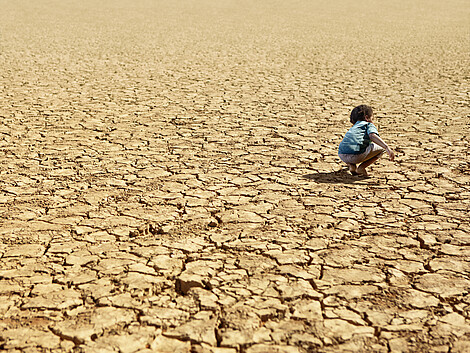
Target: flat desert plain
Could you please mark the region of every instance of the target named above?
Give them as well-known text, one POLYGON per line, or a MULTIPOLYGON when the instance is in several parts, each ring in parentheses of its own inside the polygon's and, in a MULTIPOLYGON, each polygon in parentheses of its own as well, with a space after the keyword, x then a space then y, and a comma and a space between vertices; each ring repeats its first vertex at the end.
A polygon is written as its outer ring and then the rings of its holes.
POLYGON ((470 96, 470 4, 463 0, 353 0, 235 0, 116 1, 0 0, 0 350, 7 352, 57 352, 298 353, 321 352, 470 352, 470 96), (350 126, 349 111, 359 104, 372 105, 380 135, 397 154, 393 163, 385 155, 370 170, 371 178, 352 177, 337 156, 338 144, 350 126))

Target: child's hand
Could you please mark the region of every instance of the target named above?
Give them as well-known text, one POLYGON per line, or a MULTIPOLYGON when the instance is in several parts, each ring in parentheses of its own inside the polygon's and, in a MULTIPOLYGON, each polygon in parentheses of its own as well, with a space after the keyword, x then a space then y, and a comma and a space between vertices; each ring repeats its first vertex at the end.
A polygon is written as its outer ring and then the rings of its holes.
POLYGON ((389 148, 387 148, 386 153, 387 151, 390 160, 393 161, 394 161, 395 155, 393 151, 389 148))

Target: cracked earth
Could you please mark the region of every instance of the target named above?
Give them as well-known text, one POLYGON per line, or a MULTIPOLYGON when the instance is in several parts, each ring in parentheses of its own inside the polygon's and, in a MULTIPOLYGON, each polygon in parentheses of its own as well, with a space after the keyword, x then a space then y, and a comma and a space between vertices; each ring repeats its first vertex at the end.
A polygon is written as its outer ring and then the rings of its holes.
POLYGON ((464 1, 428 2, 314 1, 56 1, 0 1, 0 350, 11 352, 177 352, 186 353, 431 352, 470 352, 470 238, 469 5, 464 1), (394 163, 383 157, 371 170, 371 179, 350 176, 337 156, 337 147, 348 127, 351 108, 364 103, 373 106, 380 135, 397 152, 394 163))

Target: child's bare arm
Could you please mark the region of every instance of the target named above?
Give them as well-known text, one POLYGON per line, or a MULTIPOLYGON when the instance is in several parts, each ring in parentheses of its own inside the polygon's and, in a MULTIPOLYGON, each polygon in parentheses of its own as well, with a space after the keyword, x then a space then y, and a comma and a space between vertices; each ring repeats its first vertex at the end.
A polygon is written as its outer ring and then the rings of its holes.
POLYGON ((394 152, 390 149, 388 145, 380 138, 380 136, 374 133, 370 133, 372 134, 369 134, 369 139, 370 137, 371 141, 375 143, 381 147, 385 149, 385 150, 389 156, 390 160, 393 161, 395 156, 394 152))

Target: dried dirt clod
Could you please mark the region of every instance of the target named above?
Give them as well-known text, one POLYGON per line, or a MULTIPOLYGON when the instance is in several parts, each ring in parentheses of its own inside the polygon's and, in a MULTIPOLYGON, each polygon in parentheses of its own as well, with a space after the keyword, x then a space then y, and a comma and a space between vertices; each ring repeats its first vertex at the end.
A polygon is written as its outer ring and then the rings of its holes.
POLYGON ((200 275, 188 272, 182 272, 178 277, 176 281, 176 290, 180 291, 181 293, 186 294, 190 289, 195 288, 204 288, 206 284, 207 278, 204 277, 200 275))

